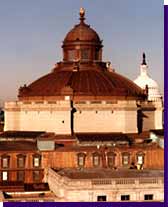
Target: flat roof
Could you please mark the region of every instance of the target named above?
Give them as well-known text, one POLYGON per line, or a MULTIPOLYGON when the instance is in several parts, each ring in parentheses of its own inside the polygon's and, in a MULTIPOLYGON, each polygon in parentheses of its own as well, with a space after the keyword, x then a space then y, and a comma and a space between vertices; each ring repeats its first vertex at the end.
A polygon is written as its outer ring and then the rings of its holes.
POLYGON ((33 151, 37 150, 37 147, 35 142, 28 141, 24 140, 26 141, 0 141, 0 151, 6 151, 4 152, 9 151, 33 151))
POLYGON ((129 143, 133 141, 132 139, 125 134, 121 133, 117 133, 118 132, 114 133, 75 133, 75 134, 77 138, 80 142, 93 142, 102 141, 100 142, 106 141, 110 141, 115 142, 120 141, 120 142, 124 141, 125 142, 129 142, 129 143))
POLYGON ((68 168, 70 169, 55 170, 59 175, 69 177, 67 178, 74 179, 98 179, 117 178, 140 178, 159 177, 163 177, 164 175, 164 171, 162 170, 150 170, 144 169, 144 170, 126 169, 121 169, 115 170, 102 168, 92 169, 72 169, 68 168))
POLYGON ((36 138, 41 135, 45 133, 44 131, 7 131, 3 132, 1 135, 0 133, 0 138, 36 138))

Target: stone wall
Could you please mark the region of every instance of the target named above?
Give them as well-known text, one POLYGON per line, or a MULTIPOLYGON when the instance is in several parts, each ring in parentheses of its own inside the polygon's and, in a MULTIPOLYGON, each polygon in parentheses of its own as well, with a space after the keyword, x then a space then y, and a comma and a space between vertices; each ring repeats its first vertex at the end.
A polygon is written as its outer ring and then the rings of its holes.
MULTIPOLYGON (((74 102, 73 106, 75 110, 72 117, 71 109, 71 100, 66 100, 62 101, 60 100, 58 101, 37 101, 31 102, 27 101, 11 102, 7 102, 5 105, 5 131, 10 130, 38 131, 54 132, 58 134, 71 134, 71 129, 72 127, 74 132, 113 132, 134 133, 138 132, 137 123, 137 111, 138 109, 136 100, 117 100, 113 102, 111 101, 90 101, 74 102)), ((143 123, 143 132, 151 129, 162 129, 162 105, 154 104, 150 102, 145 102, 141 103, 143 123)))
POLYGON ((78 103, 74 106, 77 111, 74 114, 74 131, 77 132, 119 132, 128 133, 137 132, 137 110, 136 101, 132 100, 126 101, 122 100, 124 101, 117 101, 113 103, 109 101, 103 101, 99 103, 98 102, 100 101, 93 101, 82 103, 78 103))
POLYGON ((7 102, 5 105, 5 131, 9 130, 13 130, 34 131, 41 131, 54 132, 60 134, 70 134, 71 132, 70 119, 70 102, 68 101, 58 101, 54 103, 56 104, 51 104, 47 102, 41 102, 43 103, 37 102, 7 102))

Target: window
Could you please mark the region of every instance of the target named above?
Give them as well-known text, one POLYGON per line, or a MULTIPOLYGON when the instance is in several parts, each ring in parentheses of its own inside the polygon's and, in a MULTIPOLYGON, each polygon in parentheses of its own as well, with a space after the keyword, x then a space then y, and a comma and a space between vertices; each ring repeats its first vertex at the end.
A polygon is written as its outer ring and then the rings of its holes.
POLYGON ((33 180, 37 182, 38 181, 40 181, 40 171, 33 171, 33 180))
POLYGON ((143 156, 142 155, 138 155, 137 158, 137 163, 139 164, 143 164, 143 156))
POLYGON ((68 60, 70 61, 74 61, 75 59, 75 50, 68 50, 68 60))
POLYGON ((2 174, 2 181, 7 181, 8 179, 8 172, 7 171, 3 171, 2 174))
POLYGON ((18 171, 17 174, 17 180, 20 181, 24 181, 25 175, 24 171, 18 171))
POLYGON ((41 155, 37 154, 35 155, 33 155, 33 166, 36 167, 40 167, 41 165, 41 155))
POLYGON ((96 167, 100 165, 100 155, 98 153, 94 153, 93 156, 93 166, 96 167))
POLYGON ((111 152, 110 151, 107 155, 108 165, 108 167, 114 167, 115 165, 115 155, 116 157, 115 153, 111 152))
POLYGON ((9 166, 10 156, 4 155, 3 154, 1 162, 2 168, 9 168, 9 166))
POLYGON ((121 195, 121 201, 123 201, 130 200, 130 195, 121 195))
POLYGON ((84 167, 85 163, 85 159, 86 155, 84 153, 80 153, 76 156, 78 156, 78 166, 80 167, 84 167))
POLYGON ((96 49, 95 52, 95 60, 99 60, 99 49, 96 49))
POLYGON ((144 164, 144 153, 142 152, 138 152, 137 155, 137 164, 142 165, 144 164))
POLYGON ((20 168, 24 168, 25 166, 25 155, 17 155, 17 167, 20 168))
POLYGON ((153 194, 145 194, 144 196, 144 200, 153 200, 153 194))
POLYGON ((106 201, 106 196, 104 195, 102 196, 97 196, 97 201, 106 201))
POLYGON ((125 166, 129 165, 130 159, 130 154, 126 152, 122 154, 122 162, 123 166, 125 166))
POLYGON ((81 52, 81 59, 84 60, 88 60, 89 58, 89 50, 87 49, 82 49, 81 52))

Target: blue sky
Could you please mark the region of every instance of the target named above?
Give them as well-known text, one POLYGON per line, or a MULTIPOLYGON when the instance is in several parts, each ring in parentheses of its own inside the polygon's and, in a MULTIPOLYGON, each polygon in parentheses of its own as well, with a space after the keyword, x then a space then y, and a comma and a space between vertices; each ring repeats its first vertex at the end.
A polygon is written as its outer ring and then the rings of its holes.
POLYGON ((0 0, 0 103, 6 100, 16 100, 18 89, 21 85, 28 84, 35 80, 41 76, 50 72, 54 64, 62 59, 62 52, 61 45, 66 34, 78 21, 79 8, 84 7, 86 11, 86 23, 90 24, 98 33, 103 42, 104 47, 103 52, 104 61, 111 61, 113 67, 119 73, 124 75, 133 80, 137 77, 142 57, 142 52, 146 52, 147 60, 149 67, 149 73, 151 77, 159 83, 161 91, 163 93, 163 5, 161 0, 108 0, 104 1, 100 0, 60 0, 62 1, 54 0, 17 0, 13 1, 9 0, 0 0))

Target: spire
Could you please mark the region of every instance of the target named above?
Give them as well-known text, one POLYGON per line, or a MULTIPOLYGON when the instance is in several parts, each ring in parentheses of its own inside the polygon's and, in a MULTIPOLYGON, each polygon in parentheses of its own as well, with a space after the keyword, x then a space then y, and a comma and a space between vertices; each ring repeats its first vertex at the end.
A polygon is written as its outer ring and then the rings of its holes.
POLYGON ((146 56, 144 52, 142 56, 143 56, 142 64, 140 65, 147 65, 146 62, 146 56))
POLYGON ((80 14, 80 18, 78 19, 80 19, 80 23, 84 23, 85 17, 85 9, 81 7, 80 9, 79 16, 80 14))

